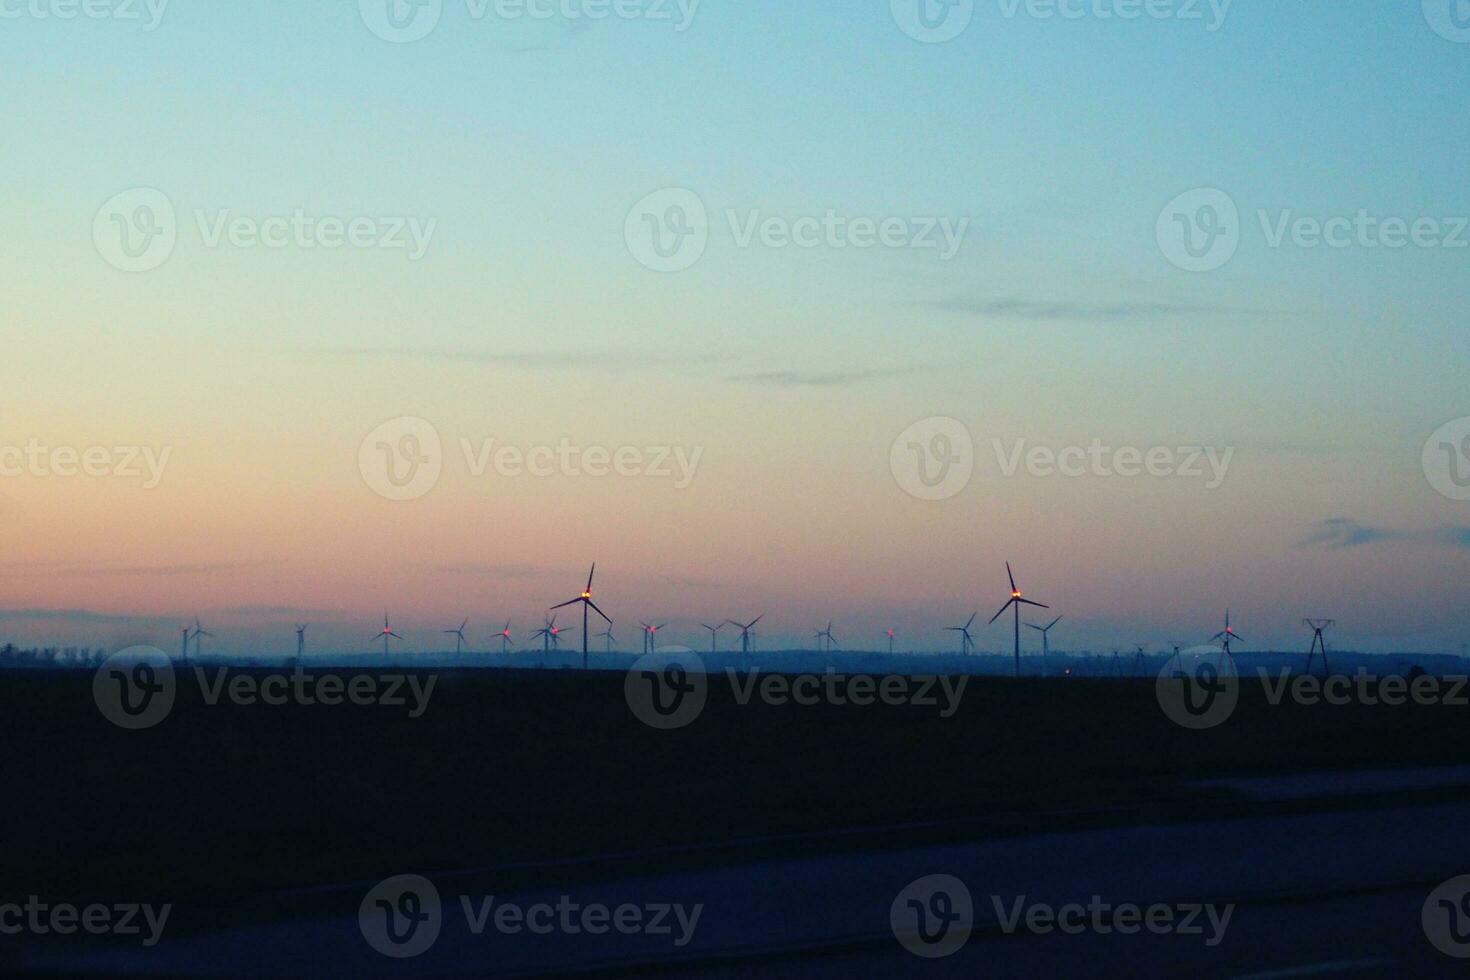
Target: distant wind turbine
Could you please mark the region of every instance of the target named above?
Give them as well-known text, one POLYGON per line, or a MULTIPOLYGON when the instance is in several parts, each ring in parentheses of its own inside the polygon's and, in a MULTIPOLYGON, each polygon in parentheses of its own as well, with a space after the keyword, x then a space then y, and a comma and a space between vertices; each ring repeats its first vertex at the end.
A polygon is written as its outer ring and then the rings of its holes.
POLYGON ((752 635, 753 627, 766 615, 763 613, 747 624, 743 624, 733 620, 727 620, 726 622, 738 628, 741 633, 741 638, 742 654, 748 655, 750 652, 750 639, 752 635))
POLYGON ((1017 587, 1011 567, 1007 561, 1006 566, 1011 588, 1011 597, 992 618, 987 625, 992 624, 1008 609, 1014 609, 1014 662, 1015 676, 1020 677, 1020 656, 1019 631, 1020 625, 1019 614, 1021 605, 1029 605, 1041 608, 1050 608, 1049 606, 1024 598, 1021 590, 1017 587))
POLYGON ((296 629, 297 648, 296 651, 296 661, 298 665, 302 662, 304 656, 305 644, 305 633, 309 624, 297 624, 296 629))
POLYGON ((216 636, 203 628, 196 616, 194 634, 193 634, 195 645, 195 656, 197 660, 201 655, 201 637, 208 637, 213 638, 216 636))
POLYGON ((385 659, 389 654, 389 639, 395 639, 402 640, 402 637, 390 628, 388 615, 385 611, 383 629, 374 639, 381 638, 383 643, 385 659))
POLYGON ((1049 632, 1054 627, 1062 620, 1063 616, 1058 616, 1050 623, 1044 627, 1028 623, 1027 622, 1026 626, 1041 633, 1043 641, 1043 672, 1047 669, 1046 667, 1049 656, 1049 632))
POLYGON ((605 653, 610 654, 614 651, 612 646, 615 641, 614 631, 610 627, 605 631, 597 635, 605 639, 605 653))
POLYGON ((650 624, 645 622, 640 624, 642 626, 644 635, 644 654, 650 654, 656 652, 656 644, 657 634, 659 630, 666 628, 667 623, 659 624, 650 624))
POLYGON ((494 636, 501 641, 502 647, 502 653, 506 653, 508 649, 513 648, 513 642, 510 627, 510 623, 508 620, 502 630, 494 636))
POLYGON ((1135 672, 1140 676, 1146 675, 1146 657, 1144 645, 1136 645, 1136 652, 1134 666, 1135 672))
MULTIPOLYGON (((605 620, 610 627, 613 621, 592 601, 592 586, 596 565, 594 561, 591 568, 585 588, 578 597, 552 607, 553 610, 562 608, 576 604, 581 604, 583 617, 582 636, 583 670, 588 668, 588 612, 589 608, 594 611, 605 620)), ((554 640, 557 631, 552 631, 554 640)))
POLYGON ((1217 666, 1223 665, 1224 658, 1229 657, 1233 667, 1235 662, 1231 648, 1232 642, 1238 640, 1243 642, 1243 638, 1230 627, 1230 614, 1228 608, 1225 615, 1225 628, 1212 638, 1212 642, 1221 642, 1222 648, 1217 666))
POLYGON ((467 617, 458 628, 443 631, 445 635, 452 635, 456 637, 456 655, 462 654, 463 646, 465 642, 465 637, 464 633, 468 623, 467 617))
POLYGON ((970 628, 977 617, 979 613, 972 613, 972 615, 964 626, 945 628, 949 632, 957 632, 961 634, 962 642, 962 655, 968 655, 975 645, 972 637, 970 633, 970 628))
POLYGON ((894 653, 895 631, 891 628, 886 631, 886 635, 888 642, 888 651, 890 655, 894 653))
POLYGON ((186 626, 181 628, 182 640, 182 663, 187 666, 189 659, 189 642, 191 635, 190 627, 186 626))
POLYGON ((829 652, 838 646, 832 633, 833 623, 830 619, 826 630, 817 631, 815 636, 818 641, 818 647, 820 652, 829 652))
POLYGON ((711 655, 717 653, 717 637, 718 633, 725 624, 721 623, 717 625, 702 624, 702 627, 710 631, 711 635, 711 655))

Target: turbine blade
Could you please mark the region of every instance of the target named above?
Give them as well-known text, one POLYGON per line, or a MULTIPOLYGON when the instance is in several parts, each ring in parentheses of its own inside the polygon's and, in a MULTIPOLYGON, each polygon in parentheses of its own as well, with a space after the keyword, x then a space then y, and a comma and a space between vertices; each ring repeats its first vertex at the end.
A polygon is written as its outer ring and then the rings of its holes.
POLYGON ((995 615, 988 621, 987 625, 992 624, 1017 601, 1014 598, 1007 601, 995 615))
POLYGON ((965 625, 966 630, 973 625, 974 621, 978 615, 978 612, 972 613, 972 615, 969 619, 965 625))
POLYGON ((1014 577, 1010 564, 1006 562, 1007 571, 1012 591, 1017 591, 1016 583, 1014 577))
POLYGON ((1053 627, 1062 620, 1063 616, 1058 616, 1045 628, 1048 630, 1053 627))
POLYGON ((552 610, 563 608, 582 601, 580 596, 576 598, 560 604, 549 607, 552 610))
POLYGON ((1050 607, 1044 604, 1020 597, 1017 602, 1038 607, 1040 608, 1049 609, 1050 607))
POLYGON ((588 606, 611 625, 612 621, 591 599, 586 600, 588 606))
POLYGON ((594 561, 589 572, 589 577, 587 581, 586 591, 590 592, 592 587, 593 580, 595 573, 596 564, 594 561))

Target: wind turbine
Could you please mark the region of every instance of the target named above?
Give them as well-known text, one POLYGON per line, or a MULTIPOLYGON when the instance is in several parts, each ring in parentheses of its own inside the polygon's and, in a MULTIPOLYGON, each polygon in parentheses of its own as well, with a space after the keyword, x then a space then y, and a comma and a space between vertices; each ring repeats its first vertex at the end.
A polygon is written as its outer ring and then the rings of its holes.
MULTIPOLYGON (((596 611, 607 623, 611 627, 612 621, 592 600, 592 585, 596 566, 593 562, 585 588, 578 597, 552 607, 553 610, 581 603, 583 620, 582 629, 583 639, 582 643, 583 665, 584 671, 588 666, 588 609, 596 611)), ((558 631, 553 630, 553 639, 558 631)))
POLYGON ((1007 609, 1014 608, 1014 662, 1015 676, 1020 677, 1020 656, 1019 631, 1020 625, 1019 614, 1021 605, 1029 605, 1041 608, 1050 608, 1049 606, 1024 598, 1021 590, 1017 587, 1011 567, 1007 561, 1006 565, 1011 587, 1011 595, 1007 602, 992 618, 987 625, 993 624, 1007 609))
POLYGON ((454 635, 456 638, 456 655, 461 654, 465 640, 464 632, 469 620, 466 618, 462 623, 460 628, 442 631, 447 635, 454 635))
POLYGON ((305 633, 309 624, 297 624, 296 629, 297 646, 296 653, 296 661, 298 665, 302 662, 304 654, 305 644, 305 633))
POLYGON ((1136 650, 1134 668, 1139 676, 1146 676, 1146 657, 1144 645, 1136 645, 1136 650))
POLYGON ((182 640, 182 663, 187 666, 189 658, 190 627, 186 626, 181 628, 182 640))
POLYGON ((508 649, 513 647, 513 642, 510 627, 510 623, 508 620, 503 629, 495 636, 502 642, 502 653, 505 653, 508 649))
POLYGON ((969 630, 979 613, 972 613, 972 615, 964 626, 945 628, 949 632, 959 632, 962 637, 962 655, 968 655, 975 645, 969 630))
POLYGON ((838 645, 832 633, 833 622, 830 620, 826 630, 818 631, 815 635, 818 641, 819 652, 829 652, 838 645))
POLYGON ((763 613, 747 624, 742 624, 733 620, 727 620, 726 622, 737 627, 741 632, 741 636, 742 654, 748 655, 750 651, 750 638, 752 634, 753 627, 766 615, 763 613))
POLYGON ((1310 676, 1313 657, 1319 648, 1322 654, 1324 677, 1328 676, 1330 672, 1327 655, 1324 632, 1328 628, 1334 625, 1334 621, 1330 619, 1304 619, 1303 622, 1306 627, 1313 630, 1313 640, 1306 667, 1306 673, 1310 676))
POLYGON ((1231 643, 1236 640, 1244 641, 1230 626, 1229 610, 1227 609, 1225 617, 1225 628, 1212 638, 1212 642, 1219 640, 1222 644, 1222 650, 1217 667, 1223 665, 1224 657, 1230 657, 1233 667, 1235 661, 1231 649, 1231 643))
POLYGON ((650 654, 656 652, 656 635, 658 631, 665 628, 668 624, 650 624, 645 622, 640 624, 642 626, 644 635, 644 654, 650 654))
POLYGON ((1058 616, 1050 623, 1044 627, 1028 623, 1024 625, 1041 633, 1043 640, 1043 671, 1046 670, 1047 663, 1049 656, 1049 631, 1060 622, 1063 616, 1058 616))
POLYGON ((201 638, 206 636, 214 639, 215 635, 205 630, 200 623, 198 617, 196 617, 194 634, 195 648, 195 656, 197 660, 201 655, 201 638))
POLYGON ((543 638, 543 652, 549 655, 552 637, 552 630, 554 618, 548 617, 545 621, 545 625, 542 629, 531 634, 531 639, 539 638, 543 638))
POLYGON ((886 635, 888 642, 888 651, 890 655, 894 653, 895 631, 891 628, 886 631, 886 635))
POLYGON ((613 652, 612 647, 615 637, 610 626, 607 630, 597 636, 605 638, 606 642, 605 653, 610 654, 613 652))
POLYGON ((384 646, 384 653, 385 659, 389 654, 389 642, 390 638, 394 638, 402 640, 402 637, 392 630, 389 624, 388 614, 385 612, 383 629, 374 639, 381 638, 384 646))
POLYGON ((702 624, 702 627, 710 631, 711 635, 711 652, 713 656, 717 651, 717 634, 725 624, 721 623, 717 625, 702 624))

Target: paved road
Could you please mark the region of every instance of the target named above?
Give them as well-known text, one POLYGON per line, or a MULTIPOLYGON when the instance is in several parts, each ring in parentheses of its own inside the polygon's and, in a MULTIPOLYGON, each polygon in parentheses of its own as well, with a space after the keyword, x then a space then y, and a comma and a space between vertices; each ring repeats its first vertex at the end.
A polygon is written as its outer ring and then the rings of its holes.
POLYGON ((19 964, 32 969, 151 976, 430 976, 548 974, 615 968, 644 976, 658 965, 679 976, 1117 976, 1465 975, 1470 960, 1454 960, 1435 950, 1423 932, 1419 914, 1431 890, 1446 879, 1470 873, 1470 804, 1458 804, 1064 833, 962 845, 770 862, 708 871, 677 873, 567 889, 577 906, 634 906, 648 919, 663 905, 702 909, 692 930, 669 913, 667 935, 593 934, 472 932, 460 897, 474 910, 487 895, 523 909, 560 900, 559 890, 501 896, 494 882, 478 874, 435 877, 443 903, 439 935, 431 948, 411 959, 392 959, 372 951, 356 916, 367 887, 321 894, 316 919, 263 923, 190 936, 170 936, 152 950, 35 950, 19 964), (1116 903, 1237 906, 1219 942, 1211 947, 1203 935, 1006 934, 992 901, 1008 907, 1023 895, 1027 904, 1116 903), (891 930, 890 907, 913 880, 938 873, 962 880, 973 898, 975 931, 961 950, 942 960, 920 959, 902 949, 891 930))

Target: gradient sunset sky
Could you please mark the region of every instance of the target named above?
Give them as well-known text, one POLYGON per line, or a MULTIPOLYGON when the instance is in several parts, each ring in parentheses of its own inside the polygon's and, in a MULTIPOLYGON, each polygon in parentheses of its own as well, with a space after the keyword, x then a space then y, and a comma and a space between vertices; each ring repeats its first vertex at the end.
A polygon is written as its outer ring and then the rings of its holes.
MULTIPOLYGON (((174 3, 157 21, 0 19, 8 193, 1 195, 5 346, 0 445, 170 447, 162 481, 27 473, 0 478, 0 642, 175 647, 178 626, 200 615, 224 652, 288 651, 293 621, 312 621, 317 648, 363 649, 387 607, 412 648, 442 649, 442 631, 468 615, 478 648, 509 618, 522 638, 599 563, 598 600, 636 650, 638 619, 674 620, 673 636, 702 648, 700 623, 768 613, 764 646, 788 645, 834 618, 844 648, 879 647, 890 625, 906 650, 951 647, 941 629, 1000 607, 1009 558, 1026 590, 1067 616, 1053 646, 1070 649, 1206 640, 1227 608, 1252 647, 1305 648, 1302 616, 1337 618, 1339 648, 1457 652, 1469 637, 1470 505, 1436 492, 1420 457, 1432 432, 1470 413, 1470 247, 1273 247, 1259 216, 1464 219, 1470 212, 1470 47, 1438 32, 1421 4, 1246 2, 1203 20, 1038 17, 1000 0, 976 3, 969 27, 943 44, 909 37, 889 3, 701 2, 688 24, 647 18, 505 18, 449 0, 428 37, 397 44, 373 34, 357 2, 174 3), (196 217, 293 215, 436 221, 421 260, 401 250, 211 247, 196 217), (992 441, 1060 447, 1214 447, 1234 451, 1226 479, 1005 475, 992 441), (693 478, 472 475, 461 449, 488 439, 515 446, 681 447, 702 452, 693 478), (742 246, 726 218, 822 216, 969 221, 953 258, 926 249, 742 246), (385 500, 361 473, 358 449, 377 426, 406 415, 429 420, 443 440, 442 476, 417 500, 385 500), (931 416, 958 419, 974 439, 974 475, 958 494, 936 502, 906 492, 889 459, 899 433, 931 416), (638 202, 667 187, 693 192, 709 211, 709 246, 688 270, 660 273, 641 264, 624 231, 638 202), (99 208, 134 187, 160 190, 177 210, 177 247, 157 269, 122 272, 93 241, 99 208), (1238 250, 1220 269, 1191 273, 1173 263, 1156 230, 1169 202, 1198 188, 1223 190, 1239 209, 1238 250)), ((1000 623, 976 636, 985 650, 1010 643, 1000 623)))

